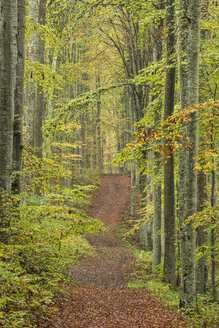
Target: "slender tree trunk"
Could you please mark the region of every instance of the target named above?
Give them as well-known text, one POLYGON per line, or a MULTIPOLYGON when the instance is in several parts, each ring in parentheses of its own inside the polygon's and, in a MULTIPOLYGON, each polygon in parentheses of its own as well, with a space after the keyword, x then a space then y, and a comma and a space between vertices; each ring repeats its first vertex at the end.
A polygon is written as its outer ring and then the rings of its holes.
MULTIPOLYGON (((147 250, 152 250, 152 217, 150 217, 148 209, 151 205, 152 201, 151 180, 150 174, 146 173, 148 174, 142 175, 140 177, 140 185, 141 203, 141 207, 146 207, 147 211, 146 209, 144 216, 143 214, 143 219, 147 220, 147 222, 142 222, 140 226, 140 242, 142 249, 147 250)), ((147 167, 149 167, 148 161, 149 159, 150 154, 145 153, 144 158, 145 163, 147 163, 147 167)))
MULTIPOLYGON (((157 177, 159 177, 160 173, 161 162, 161 158, 160 153, 154 151, 154 159, 155 165, 154 174, 156 178, 156 182, 155 183, 153 196, 154 200, 154 207, 153 230, 153 272, 156 272, 156 268, 161 262, 161 224, 162 214, 161 197, 162 193, 161 186, 161 179, 157 177)), ((158 37, 157 38, 155 33, 155 39, 153 49, 153 61, 158 62, 162 59, 162 39, 158 37)), ((161 100, 160 100, 155 111, 155 117, 154 121, 155 129, 159 128, 161 121, 161 114, 162 104, 161 100)), ((158 27, 158 32, 163 26, 163 18, 158 27)), ((162 7, 162 3, 160 6, 162 7)))
MULTIPOLYGON (((188 95, 187 75, 188 67, 187 47, 188 45, 188 12, 189 0, 180 0, 179 29, 179 37, 178 41, 179 49, 179 62, 180 84, 180 98, 181 110, 187 108, 189 102, 188 95)), ((178 251, 181 259, 181 254, 183 251, 181 237, 183 233, 183 228, 185 217, 185 208, 186 186, 185 182, 186 170, 186 150, 184 147, 180 147, 179 152, 179 157, 178 164, 179 170, 178 177, 179 181, 178 188, 178 206, 179 228, 179 237, 180 243, 178 251)), ((186 134, 186 130, 183 126, 181 133, 185 136, 186 134)))
MULTIPOLYGON (((153 250, 153 239, 152 241, 153 233, 153 216, 150 216, 150 215, 148 212, 147 217, 149 220, 149 221, 146 226, 147 226, 147 232, 146 230, 147 236, 147 246, 148 250, 153 250)), ((153 199, 153 195, 151 185, 151 176, 149 172, 147 175, 147 199, 146 203, 147 205, 147 209, 149 209, 152 205, 153 199)), ((150 163, 152 159, 152 153, 150 153, 148 154, 149 158, 149 164, 148 162, 149 170, 150 170, 150 163)), ((149 210, 147 211, 149 212, 149 210)))
MULTIPOLYGON (((100 119, 101 113, 101 105, 100 94, 98 95, 97 104, 97 117, 96 121, 97 125, 97 160, 98 166, 100 171, 102 171, 103 167, 102 162, 101 139, 101 117, 100 119)), ((100 74, 98 71, 96 79, 96 88, 100 88, 100 74)))
MULTIPOLYGON (((37 150, 37 155, 40 159, 42 156, 42 150, 43 138, 42 134, 43 122, 43 118, 45 110, 45 106, 44 93, 43 86, 39 85, 38 84, 37 91, 37 102, 35 108, 35 115, 34 119, 35 121, 33 126, 34 130, 33 129, 34 137, 34 146, 37 150)), ((39 2, 39 6, 38 21, 41 26, 45 26, 46 10, 46 6, 47 0, 40 0, 39 2)), ((38 49, 38 59, 39 63, 43 65, 45 60, 45 43, 44 39, 40 36, 38 42, 39 40, 38 49)), ((42 76, 42 79, 44 79, 44 76, 42 76)))
MULTIPOLYGON (((167 140, 165 140, 165 153, 164 178, 164 225, 165 239, 164 262, 164 280, 170 284, 175 285, 175 263, 176 259, 175 240, 175 206, 174 183, 174 158, 171 152, 171 148, 168 144, 167 140)), ((166 0, 166 18, 167 40, 167 65, 166 80, 165 95, 164 116, 164 120, 168 119, 168 117, 172 115, 174 110, 175 77, 175 27, 174 23, 175 9, 175 4, 174 0, 166 0)))
MULTIPOLYGON (((28 107, 27 118, 26 141, 27 145, 31 147, 35 150, 38 157, 42 157, 42 126, 44 110, 44 97, 43 90, 42 86, 39 86, 36 80, 31 76, 28 86, 28 107)), ((29 54, 30 58, 33 62, 37 62, 44 65, 44 48, 45 44, 44 40, 40 36, 38 31, 33 31, 29 43, 29 54)), ((29 5, 30 15, 35 23, 39 23, 41 25, 45 25, 46 6, 47 0, 30 0, 29 5)))
POLYGON ((131 173, 131 214, 133 217, 136 213, 136 186, 137 182, 136 171, 137 167, 135 166, 137 166, 135 162, 132 164, 131 173))
MULTIPOLYGON (((180 4, 179 27, 179 41, 178 39, 179 48, 180 82, 180 98, 181 110, 185 109, 188 105, 189 100, 188 99, 187 74, 187 65, 188 57, 187 59, 188 33, 188 10, 189 0, 181 0, 180 4)), ((185 185, 186 155, 186 151, 184 147, 180 147, 179 152, 179 188, 178 197, 179 205, 178 214, 179 218, 180 226, 182 226, 185 219, 185 185)), ((182 132, 185 136, 186 132, 185 129, 182 128, 182 132)))
MULTIPOLYGON (((137 179, 137 166, 136 162, 133 162, 131 168, 131 215, 133 215, 134 217, 136 210, 136 197, 137 179)), ((136 111, 132 110, 131 112, 132 124, 136 123, 136 111)), ((130 94, 131 102, 131 109, 136 107, 134 107, 133 91, 132 89, 130 94)), ((137 132, 136 131, 136 126, 132 127, 133 133, 137 132)))
MULTIPOLYGON (((54 114, 54 109, 55 103, 54 99, 55 93, 55 89, 56 88, 52 87, 51 93, 48 100, 47 107, 47 119, 50 120, 53 118, 54 114)), ((59 50, 57 49, 55 49, 53 55, 51 67, 52 67, 52 71, 54 74, 57 70, 59 54, 59 50)), ((52 147, 51 145, 52 141, 50 137, 48 137, 45 139, 46 147, 46 157, 50 158, 52 154, 52 147)))
MULTIPOLYGON (((181 287, 180 306, 187 309, 192 309, 196 303, 196 284, 195 261, 196 239, 195 232, 191 222, 181 225, 181 264, 182 268, 181 279, 181 287)), ((199 100, 199 59, 200 37, 200 14, 201 0, 189 0, 188 22, 189 26, 188 29, 188 46, 187 50, 188 56, 187 88, 188 92, 188 105, 197 104, 199 100)), ((191 115, 191 120, 187 126, 187 135, 189 139, 191 147, 186 151, 186 183, 185 214, 185 218, 187 218, 194 214, 197 210, 197 173, 194 169, 197 157, 198 149, 198 114, 196 113, 191 115)))
MULTIPOLYGON (((34 78, 33 73, 31 73, 30 80, 28 84, 27 101, 27 105, 26 128, 26 143, 28 147, 34 148, 34 127, 35 113, 37 101, 37 82, 34 78)), ((38 53, 39 37, 39 33, 35 31, 32 31, 30 38, 28 50, 28 54, 31 61, 36 62, 38 61, 38 53)), ((32 17, 33 22, 38 22, 38 1, 36 0, 30 0, 29 4, 29 8, 31 19, 32 17)))
MULTIPOLYGON (((197 245, 199 248, 199 252, 203 252, 203 255, 198 259, 196 276, 196 280, 197 292, 201 294, 205 293, 207 288, 208 274, 207 264, 206 262, 205 247, 207 244, 207 234, 204 226, 200 226, 198 229, 197 234, 197 245)), ((204 172, 199 172, 198 175, 198 197, 197 210, 198 212, 203 210, 205 206, 205 200, 207 199, 206 190, 206 176, 204 172)))
MULTIPOLYGON (((216 254, 215 249, 216 235, 215 230, 213 227, 211 230, 211 237, 210 235, 211 241, 211 275, 212 289, 212 293, 213 299, 216 303, 217 299, 217 294, 216 275, 216 254)), ((213 209, 216 205, 216 180, 216 175, 214 170, 212 170, 211 175, 211 205, 213 209)), ((211 144, 212 148, 214 147, 213 140, 212 136, 211 138, 211 144)), ((212 125, 212 134, 214 127, 212 123, 212 125)))
POLYGON ((25 52, 24 48, 25 34, 25 0, 19 0, 17 9, 18 19, 17 47, 17 58, 16 77, 15 98, 14 127, 13 150, 13 172, 19 172, 14 176, 14 180, 12 182, 12 189, 13 193, 19 193, 21 189, 21 177, 20 173, 22 169, 22 157, 23 139, 22 134, 23 112, 23 95, 24 73, 25 52))
MULTIPOLYGON (((124 89, 123 100, 124 98, 123 104, 124 102, 125 118, 125 122, 124 141, 124 147, 127 146, 125 145, 131 141, 132 132, 131 134, 132 128, 132 115, 130 107, 130 87, 125 87, 124 89)), ((123 170, 124 174, 125 172, 126 174, 129 169, 128 168, 128 161, 127 161, 124 163, 123 170)))
MULTIPOLYGON (((92 105, 92 134, 93 138, 92 143, 93 148, 92 155, 92 166, 95 170, 97 166, 97 137, 96 120, 96 107, 95 109, 92 105)), ((110 161, 111 163, 111 158, 110 161)))
MULTIPOLYGON (((160 166, 161 162, 160 155, 158 152, 154 152, 155 167, 154 172, 155 177, 156 175, 156 180, 154 188, 154 195, 153 193, 154 200, 154 208, 153 229, 153 272, 155 272, 156 268, 161 262, 161 225, 162 213, 161 198, 162 192, 161 187, 161 183, 160 179, 157 180, 158 175, 159 177, 160 171, 160 166)), ((155 116, 156 126, 159 125, 160 119, 160 110, 156 111, 155 116)))
MULTIPOLYGON (((206 293, 208 286, 208 268, 206 260, 206 249, 208 240, 208 236, 206 230, 205 232, 206 227, 201 225, 197 230, 197 241, 196 243, 199 249, 199 256, 197 263, 196 270, 196 285, 197 293, 202 294, 206 293)), ((201 171, 202 172, 198 172, 198 180, 197 185, 198 183, 197 198, 197 212, 202 211, 205 207, 205 203, 207 199, 207 178, 205 173, 201 171)), ((201 11, 202 18, 206 18, 209 14, 208 9, 209 5, 209 1, 203 1, 201 11)), ((209 34, 209 30, 202 30, 202 38, 208 41, 209 34)), ((201 74, 207 74, 202 72, 201 74)))
POLYGON ((0 93, 0 170, 0 241, 8 244, 9 238, 8 232, 3 230, 9 226, 9 219, 4 212, 4 199, 6 195, 11 193, 12 156, 13 150, 13 134, 14 112, 14 96, 16 80, 17 47, 16 39, 17 29, 17 0, 1 0, 0 5, 1 9, 0 18, 0 93))

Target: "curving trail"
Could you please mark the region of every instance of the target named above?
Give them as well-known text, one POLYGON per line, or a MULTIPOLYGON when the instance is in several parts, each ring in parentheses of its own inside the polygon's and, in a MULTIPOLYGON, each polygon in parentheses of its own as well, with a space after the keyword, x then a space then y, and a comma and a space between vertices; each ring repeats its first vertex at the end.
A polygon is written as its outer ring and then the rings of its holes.
POLYGON ((100 219, 109 227, 109 232, 103 232, 96 236, 92 235, 87 236, 90 243, 96 247, 96 256, 88 259, 72 268, 71 273, 77 284, 77 287, 69 286, 57 300, 57 310, 54 316, 46 326, 46 328, 138 328, 142 327, 149 328, 155 327, 160 328, 182 328, 187 326, 180 321, 176 313, 170 311, 162 305, 160 301, 144 288, 138 289, 132 289, 126 288, 127 280, 132 271, 134 263, 134 259, 131 253, 124 249, 120 241, 114 232, 120 221, 121 212, 126 208, 130 199, 130 176, 126 175, 102 175, 100 188, 93 200, 89 213, 92 217, 100 219))
POLYGON ((73 276, 76 280, 78 285, 82 286, 97 287, 125 287, 128 275, 131 273, 131 265, 134 260, 132 255, 126 250, 122 246, 121 242, 114 233, 114 231, 119 223, 120 215, 130 200, 130 177, 127 175, 108 175, 106 174, 101 176, 101 185, 99 190, 95 196, 91 207, 89 213, 90 216, 102 220, 108 228, 109 232, 102 232, 97 235, 88 234, 87 238, 91 245, 96 247, 97 256, 79 264, 71 270, 73 276))

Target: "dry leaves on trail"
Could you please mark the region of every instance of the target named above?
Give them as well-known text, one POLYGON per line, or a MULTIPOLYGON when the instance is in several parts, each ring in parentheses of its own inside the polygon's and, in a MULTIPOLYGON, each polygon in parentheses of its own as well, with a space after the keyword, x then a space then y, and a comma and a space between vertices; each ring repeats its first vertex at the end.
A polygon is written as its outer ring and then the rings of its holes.
POLYGON ((127 281, 132 271, 132 267, 134 263, 134 258, 132 254, 121 247, 102 247, 97 249, 97 253, 95 257, 80 263, 70 270, 72 276, 79 286, 100 287, 124 287, 127 285, 127 281))
POLYGON ((65 291, 65 300, 61 295, 57 304, 59 309, 47 328, 142 328, 154 328, 185 328, 186 326, 182 323, 177 315, 171 312, 161 304, 159 300, 153 296, 145 289, 87 288, 73 288, 65 291))
POLYGON ((99 190, 95 196, 91 207, 89 211, 90 216, 101 220, 109 227, 114 227, 118 225, 119 217, 122 211, 126 207, 131 195, 130 188, 130 175, 115 175, 105 174, 101 176, 101 185, 99 190))

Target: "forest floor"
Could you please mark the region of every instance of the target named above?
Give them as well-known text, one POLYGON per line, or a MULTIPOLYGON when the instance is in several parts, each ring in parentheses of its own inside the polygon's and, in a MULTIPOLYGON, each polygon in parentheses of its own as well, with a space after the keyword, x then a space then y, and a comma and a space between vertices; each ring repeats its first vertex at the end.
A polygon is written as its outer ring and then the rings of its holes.
POLYGON ((89 215, 102 220, 108 228, 108 232, 102 232, 97 235, 91 235, 87 236, 88 240, 96 249, 95 256, 88 258, 71 269, 71 274, 76 282, 76 286, 67 286, 57 300, 55 313, 46 326, 46 328, 132 328, 138 328, 142 327, 149 328, 155 327, 160 328, 182 328, 186 326, 175 312, 164 306, 161 301, 145 288, 127 288, 127 283, 135 265, 135 260, 133 255, 123 247, 121 242, 115 233, 120 223, 122 210, 123 212, 130 200, 130 176, 126 175, 102 175, 101 180, 101 185, 93 200, 89 215))

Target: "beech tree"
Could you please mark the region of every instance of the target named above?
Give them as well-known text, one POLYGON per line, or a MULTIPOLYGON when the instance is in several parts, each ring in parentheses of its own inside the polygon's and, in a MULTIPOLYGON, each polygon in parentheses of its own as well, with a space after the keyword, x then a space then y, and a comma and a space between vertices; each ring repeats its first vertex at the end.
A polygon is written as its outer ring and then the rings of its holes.
MULTIPOLYGON (((164 278, 168 283, 175 284, 175 262, 176 258, 175 251, 175 203, 174 170, 174 160, 171 145, 169 145, 167 140, 165 140, 165 149, 164 180, 164 229, 165 239, 164 262, 164 278)), ((165 24, 167 31, 167 66, 165 90, 164 119, 165 120, 172 115, 174 110, 175 80, 175 0, 166 0, 166 19, 165 24)), ((168 128, 165 133, 169 133, 168 128)))
MULTIPOLYGON (((208 271, 205 254, 203 254, 198 260, 198 262, 196 270, 196 277, 197 293, 204 294, 207 290, 208 275, 208 271)), ((197 191, 197 211, 199 212, 203 210, 205 206, 205 202, 207 198, 207 192, 206 188, 207 188, 206 174, 203 172, 198 172, 197 185, 198 190, 197 191)), ((200 248, 199 251, 204 253, 204 247, 206 246, 207 242, 207 233, 204 226, 200 226, 198 229, 197 234, 197 246, 200 248)))
POLYGON ((17 27, 17 54, 16 75, 15 98, 14 121, 13 132, 14 130, 13 143, 13 167, 14 177, 12 183, 12 191, 15 193, 19 193, 21 190, 21 180, 22 160, 23 138, 23 131, 22 133, 23 125, 23 117, 24 95, 24 89, 23 91, 24 83, 24 74, 25 52, 25 0, 19 0, 17 6, 17 14, 18 18, 17 27))
MULTIPOLYGON (((187 26, 188 30, 187 35, 187 71, 184 77, 186 80, 181 86, 186 88, 186 106, 196 104, 199 102, 199 62, 200 40, 200 30, 201 8, 201 4, 200 0, 196 0, 194 1, 188 1, 186 9, 187 9, 187 26)), ((184 308, 192 308, 196 303, 196 285, 195 262, 196 239, 194 230, 191 223, 184 223, 184 220, 181 224, 181 271, 181 293, 180 306, 184 308)), ((185 183, 185 211, 184 215, 186 219, 197 211, 197 172, 194 168, 197 160, 198 150, 198 113, 196 112, 191 115, 191 120, 187 126, 187 135, 191 146, 186 150, 185 183)))
MULTIPOLYGON (((161 177, 156 183, 154 187, 154 192, 153 196, 154 200, 154 207, 153 230, 153 271, 156 272, 156 268, 161 262, 161 232, 162 210, 162 203, 161 199, 162 195, 161 177)), ((160 18, 160 21, 157 27, 157 30, 154 31, 154 36, 153 57, 153 61, 157 62, 161 61, 163 54, 163 42, 162 38, 163 32, 163 25, 164 23, 163 18, 160 18)), ((157 106, 155 109, 155 114, 154 123, 155 129, 159 129, 161 122, 162 99, 160 98, 157 106)), ((154 156, 155 164, 154 175, 158 177, 161 167, 161 155, 156 151, 154 151, 154 156)), ((162 1, 160 3, 160 9, 164 8, 162 1)), ((160 94, 156 94, 153 98, 154 99, 158 98, 160 94)), ((161 85, 160 88, 161 90, 161 85)))
MULTIPOLYGON (((37 151, 39 157, 42 157, 42 127, 43 123, 44 103, 44 95, 42 87, 39 83, 35 75, 36 74, 33 70, 30 74, 31 75, 29 81, 28 85, 27 98, 26 133, 26 144, 31 147, 37 151)), ((32 30, 30 38, 28 47, 28 51, 29 57, 33 65, 43 65, 45 56, 44 49, 44 41, 37 27, 45 25, 46 10, 46 6, 47 0, 30 0, 29 3, 30 16, 32 21, 32 30)), ((43 75, 41 70, 42 78, 43 80, 43 75)))
POLYGON ((14 96, 16 81, 17 46, 16 40, 17 30, 17 1, 11 0, 1 0, 0 4, 1 8, 0 19, 0 77, 1 82, 0 91, 0 158, 1 156, 0 165, 0 200, 1 210, 0 214, 1 226, 0 241, 7 243, 9 237, 7 231, 5 230, 9 224, 9 220, 5 215, 3 208, 4 203, 6 200, 7 195, 11 193, 11 187, 13 140, 14 106, 14 96))

